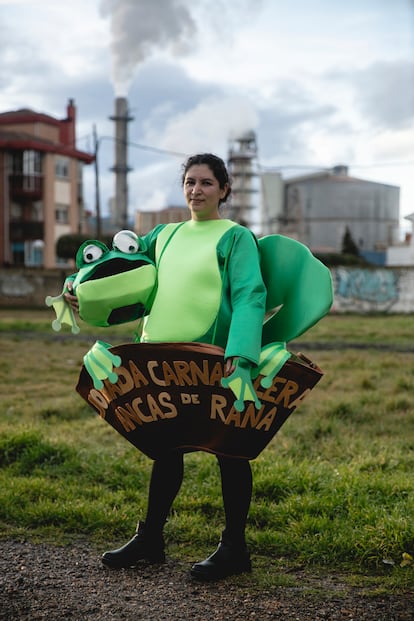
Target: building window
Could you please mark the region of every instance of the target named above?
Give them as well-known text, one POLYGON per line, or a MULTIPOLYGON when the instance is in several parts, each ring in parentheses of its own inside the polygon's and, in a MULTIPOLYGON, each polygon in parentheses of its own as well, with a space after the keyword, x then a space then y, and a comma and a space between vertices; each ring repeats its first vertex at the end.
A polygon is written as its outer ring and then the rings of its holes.
POLYGON ((55 173, 56 177, 61 178, 65 178, 66 180, 69 176, 69 159, 64 157, 57 157, 55 161, 55 173))
POLYGON ((25 265, 29 267, 40 267, 43 265, 44 255, 44 244, 43 240, 35 240, 31 241, 25 241, 25 265))
POLYGON ((37 151, 30 150, 26 150, 13 153, 12 158, 12 170, 13 174, 33 175, 37 175, 41 174, 42 170, 42 162, 41 153, 37 151))
POLYGON ((10 208, 10 219, 14 221, 18 221, 23 220, 24 210, 24 209, 23 205, 16 203, 11 203, 10 208))
POLYGON ((24 264, 24 260, 25 256, 24 251, 24 242, 18 241, 20 242, 13 242, 12 245, 12 262, 14 266, 23 266, 24 264))
POLYGON ((69 220, 69 205, 57 204, 55 206, 55 217, 56 223, 64 224, 68 224, 69 220))

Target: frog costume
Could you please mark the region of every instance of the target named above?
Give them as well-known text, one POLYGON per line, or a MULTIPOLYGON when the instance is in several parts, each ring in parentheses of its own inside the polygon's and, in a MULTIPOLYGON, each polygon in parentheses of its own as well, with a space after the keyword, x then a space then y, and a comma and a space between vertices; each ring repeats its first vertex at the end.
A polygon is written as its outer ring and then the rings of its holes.
MULTIPOLYGON (((225 358, 236 357, 236 368, 230 377, 222 378, 222 385, 231 389, 236 397, 235 408, 241 412, 246 401, 253 401, 257 409, 261 406, 252 385, 252 379, 263 374, 262 386, 267 387, 291 355, 286 348, 286 343, 306 331, 328 312, 333 300, 331 273, 302 243, 280 235, 273 235, 257 240, 249 230, 229 220, 189 221, 157 226, 147 235, 140 238, 131 231, 121 231, 115 235, 111 252, 100 242, 88 240, 78 250, 76 261, 79 271, 71 277, 74 293, 78 296, 81 318, 93 325, 105 326, 146 316, 140 340, 144 342, 201 342, 222 346, 225 358), (162 278, 162 290, 156 285, 162 278)), ((84 357, 84 363, 97 389, 101 388, 105 379, 116 382, 117 376, 113 369, 121 362, 111 354, 109 344, 98 341, 84 357)), ((79 330, 70 308, 62 295, 55 298, 47 297, 46 303, 53 306, 58 317, 52 325, 56 331, 63 323, 69 323, 75 333, 79 330)))

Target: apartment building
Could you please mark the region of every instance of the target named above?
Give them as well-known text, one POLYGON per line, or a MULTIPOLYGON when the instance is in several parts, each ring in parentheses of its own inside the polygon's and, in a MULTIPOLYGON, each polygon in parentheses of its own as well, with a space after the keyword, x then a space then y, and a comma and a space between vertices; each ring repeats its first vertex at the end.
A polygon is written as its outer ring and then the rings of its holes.
POLYGON ((56 242, 59 237, 66 234, 84 232, 84 209, 82 176, 83 166, 91 164, 95 160, 93 155, 76 148, 76 106, 71 98, 67 103, 66 118, 59 119, 28 109, 0 113, 0 266, 53 268, 65 265, 56 255, 56 242))

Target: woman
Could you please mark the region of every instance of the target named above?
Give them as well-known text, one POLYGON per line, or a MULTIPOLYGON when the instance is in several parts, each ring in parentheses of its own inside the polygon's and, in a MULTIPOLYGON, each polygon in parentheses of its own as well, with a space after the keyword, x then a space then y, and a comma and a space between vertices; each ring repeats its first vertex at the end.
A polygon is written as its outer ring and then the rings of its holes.
MULTIPOLYGON (((239 363, 256 365, 259 359, 262 328, 265 309, 266 291, 261 275, 257 242, 250 230, 220 216, 219 209, 231 192, 230 180, 223 160, 213 154, 199 154, 189 158, 183 167, 182 183, 185 198, 191 214, 190 221, 171 225, 161 225, 140 239, 140 250, 145 250, 157 265, 158 286, 149 316, 145 320, 141 337, 142 342, 173 342, 194 341, 220 345, 225 350, 225 374, 230 376, 239 363), (179 320, 183 315, 192 319, 185 322, 179 320)), ((216 580, 251 570, 251 563, 245 540, 245 530, 252 492, 252 476, 249 460, 217 456, 221 477, 225 525, 218 548, 206 559, 193 565, 190 575, 201 580, 216 580)), ((139 522, 135 536, 121 548, 103 553, 102 562, 109 567, 131 567, 141 560, 160 562, 165 559, 163 529, 183 479, 183 451, 174 451, 153 463, 145 521, 139 522)), ((74 306, 77 299, 69 295, 74 306)))

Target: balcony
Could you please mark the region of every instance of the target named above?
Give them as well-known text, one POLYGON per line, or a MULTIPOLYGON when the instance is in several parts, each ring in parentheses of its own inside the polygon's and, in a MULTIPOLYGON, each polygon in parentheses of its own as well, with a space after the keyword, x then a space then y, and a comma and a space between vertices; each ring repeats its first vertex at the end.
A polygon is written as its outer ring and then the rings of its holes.
POLYGON ((43 176, 39 174, 29 174, 17 173, 9 176, 9 194, 11 199, 17 200, 21 199, 32 200, 41 200, 43 193, 43 176))
POLYGON ((44 228, 43 221, 11 221, 9 227, 10 242, 21 242, 25 241, 43 239, 44 237, 44 228))

